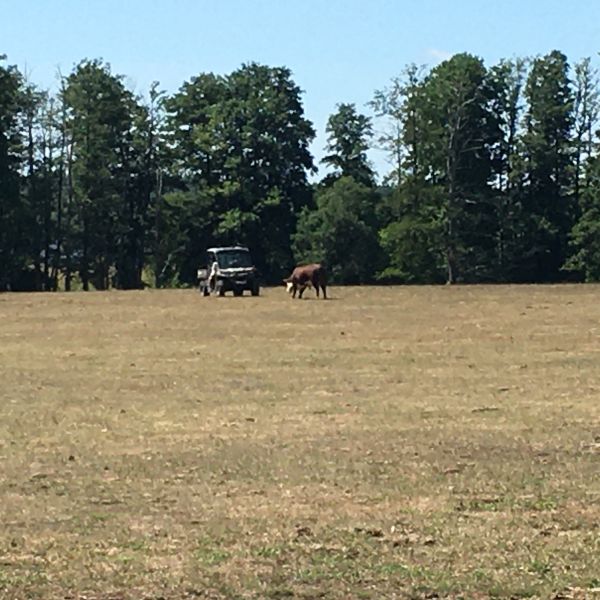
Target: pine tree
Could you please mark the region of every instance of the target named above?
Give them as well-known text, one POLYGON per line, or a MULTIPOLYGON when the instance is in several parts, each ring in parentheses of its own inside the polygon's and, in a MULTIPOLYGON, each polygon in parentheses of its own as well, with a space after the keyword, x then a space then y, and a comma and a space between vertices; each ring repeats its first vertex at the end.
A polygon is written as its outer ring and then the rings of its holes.
POLYGON ((522 195, 523 212, 527 249, 518 265, 521 279, 543 282, 556 281, 561 278, 561 270, 567 256, 568 235, 574 223, 576 208, 573 199, 573 147, 571 138, 573 127, 573 99, 567 59, 561 52, 554 51, 546 56, 534 60, 527 81, 525 92, 528 103, 523 140, 524 165, 526 180, 522 195))

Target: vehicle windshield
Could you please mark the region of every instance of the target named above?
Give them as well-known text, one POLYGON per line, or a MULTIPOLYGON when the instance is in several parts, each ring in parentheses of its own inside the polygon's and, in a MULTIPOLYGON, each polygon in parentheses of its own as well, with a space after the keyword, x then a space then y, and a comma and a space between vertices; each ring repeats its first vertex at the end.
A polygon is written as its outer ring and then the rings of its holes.
POLYGON ((249 252, 238 250, 232 250, 228 251, 220 251, 217 255, 217 261, 221 269, 235 268, 247 268, 252 267, 252 261, 249 252))

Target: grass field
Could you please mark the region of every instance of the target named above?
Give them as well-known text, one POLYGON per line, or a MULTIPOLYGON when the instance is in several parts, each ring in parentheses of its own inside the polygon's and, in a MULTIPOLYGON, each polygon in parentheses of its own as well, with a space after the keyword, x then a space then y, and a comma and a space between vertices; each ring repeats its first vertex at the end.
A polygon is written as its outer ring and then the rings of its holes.
POLYGON ((194 290, 20 295, 0 294, 0 599, 15 599, 352 598, 600 598, 600 286, 496 287, 431 287, 331 288, 332 300, 290 300, 282 289, 268 289, 261 298, 203 298, 194 290))

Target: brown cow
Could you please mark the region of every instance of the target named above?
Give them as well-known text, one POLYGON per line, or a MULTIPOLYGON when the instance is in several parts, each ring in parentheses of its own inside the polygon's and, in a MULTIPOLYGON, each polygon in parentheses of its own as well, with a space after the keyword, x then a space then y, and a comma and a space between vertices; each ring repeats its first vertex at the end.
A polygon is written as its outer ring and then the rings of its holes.
POLYGON ((326 287, 327 283, 326 276, 326 270, 323 264, 316 263, 307 265, 297 266, 289 277, 283 280, 286 285, 287 290, 295 299, 297 290, 299 299, 306 288, 311 286, 315 289, 317 297, 319 297, 319 287, 323 292, 323 298, 326 299, 326 287))

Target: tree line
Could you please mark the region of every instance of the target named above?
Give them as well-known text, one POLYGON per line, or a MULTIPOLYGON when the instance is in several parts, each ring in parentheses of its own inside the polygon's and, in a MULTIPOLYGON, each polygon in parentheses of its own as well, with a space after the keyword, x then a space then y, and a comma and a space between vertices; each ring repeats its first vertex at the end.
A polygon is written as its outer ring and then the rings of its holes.
POLYGON ((154 83, 145 98, 135 95, 105 61, 85 59, 60 79, 58 93, 41 90, 3 56, 0 62, 0 291, 166 287, 192 285, 205 249, 212 245, 247 244, 265 281, 276 282, 295 262, 325 261, 335 283, 430 283, 594 281, 600 279, 600 159, 597 130, 600 102, 599 75, 588 57, 571 66, 564 54, 556 50, 544 56, 503 61, 488 68, 479 57, 462 52, 430 69, 410 65, 386 87, 373 93, 369 117, 350 103, 340 103, 328 120, 324 175, 321 179, 309 147, 315 136, 314 126, 303 113, 302 94, 289 69, 249 63, 227 75, 199 73, 169 96, 154 83), (383 148, 390 158, 391 170, 379 179, 367 157, 371 147, 383 148))

